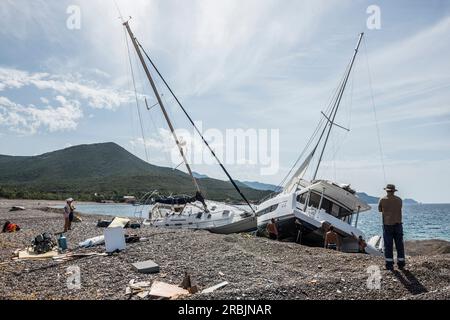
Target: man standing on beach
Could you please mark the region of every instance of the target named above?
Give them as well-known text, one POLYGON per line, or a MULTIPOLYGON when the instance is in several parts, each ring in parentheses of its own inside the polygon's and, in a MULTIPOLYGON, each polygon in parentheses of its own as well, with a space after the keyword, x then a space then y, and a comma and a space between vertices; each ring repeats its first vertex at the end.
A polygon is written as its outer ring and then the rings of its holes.
POLYGON ((388 192, 386 196, 380 199, 378 207, 380 213, 382 213, 383 221, 384 255, 385 253, 386 270, 394 270, 393 247, 393 243, 394 241, 397 252, 397 264, 399 269, 402 270, 405 266, 405 253, 403 239, 402 208, 402 199, 394 195, 397 190, 395 186, 396 185, 388 184, 384 191, 388 192))
POLYGON ((65 218, 64 232, 66 232, 69 230, 71 230, 71 224, 73 220, 74 216, 74 209, 75 209, 73 205, 74 199, 70 198, 66 200, 66 204, 64 208, 64 220, 65 218))
POLYGON ((327 249, 335 250, 340 251, 341 247, 341 245, 339 236, 335 231, 333 226, 329 226, 328 231, 325 236, 324 247, 327 249))

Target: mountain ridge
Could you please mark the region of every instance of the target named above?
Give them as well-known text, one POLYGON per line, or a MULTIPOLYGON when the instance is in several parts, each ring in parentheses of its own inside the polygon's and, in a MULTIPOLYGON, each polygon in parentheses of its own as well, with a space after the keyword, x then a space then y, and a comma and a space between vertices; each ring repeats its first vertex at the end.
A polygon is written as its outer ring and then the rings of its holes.
MULTIPOLYGON (((145 162, 115 143, 109 143, 84 144, 50 152, 35 156, 18 156, 0 155, 0 197, 10 197, 35 198, 39 196, 52 199, 75 195, 82 199, 91 200, 94 193, 105 194, 108 198, 114 195, 134 194, 138 196, 156 189, 163 193, 169 194, 173 193, 190 194, 195 193, 191 177, 182 171, 169 168, 156 166, 145 162)), ((224 200, 239 201, 240 197, 229 182, 210 178, 199 179, 199 184, 206 197, 212 200, 224 200)), ((250 200, 257 200, 264 196, 264 192, 246 187, 242 191, 250 200)))

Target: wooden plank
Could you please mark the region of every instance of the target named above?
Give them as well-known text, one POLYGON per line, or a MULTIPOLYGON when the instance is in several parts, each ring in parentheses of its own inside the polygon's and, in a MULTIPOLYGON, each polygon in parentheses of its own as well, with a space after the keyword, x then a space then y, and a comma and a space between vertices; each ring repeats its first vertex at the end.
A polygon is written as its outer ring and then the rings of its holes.
POLYGON ((117 217, 115 218, 114 218, 110 225, 109 224, 108 228, 120 227, 124 228, 130 221, 130 219, 117 217))
POLYGON ((226 281, 223 282, 216 285, 203 290, 202 293, 211 293, 219 289, 228 285, 230 283, 226 281))
POLYGON ((163 282, 155 281, 152 285, 152 286, 150 290, 150 295, 152 296, 165 298, 170 299, 174 299, 180 296, 186 295, 190 295, 188 291, 179 287, 175 285, 168 284, 163 282))
POLYGON ((43 254, 39 254, 35 253, 29 248, 27 249, 18 251, 18 256, 19 260, 39 260, 52 259, 52 258, 57 256, 58 252, 56 248, 49 252, 43 254))

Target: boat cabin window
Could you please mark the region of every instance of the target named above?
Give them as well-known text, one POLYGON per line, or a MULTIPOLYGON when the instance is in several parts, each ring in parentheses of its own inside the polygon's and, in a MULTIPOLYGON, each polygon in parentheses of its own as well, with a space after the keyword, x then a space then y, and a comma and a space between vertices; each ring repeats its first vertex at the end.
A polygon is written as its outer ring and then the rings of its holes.
MULTIPOLYGON (((340 218, 348 216, 352 214, 352 212, 347 209, 342 207, 335 203, 334 203, 326 198, 323 198, 321 206, 321 209, 325 210, 325 212, 335 217, 340 219, 340 218)), ((320 203, 321 197, 321 195, 316 193, 312 192, 310 196, 309 205, 315 208, 318 208, 320 203)), ((305 195, 305 200, 306 198, 306 193, 305 195)))
POLYGON ((269 213, 274 211, 278 208, 278 204, 274 204, 276 205, 273 205, 269 207, 267 207, 267 208, 257 212, 257 216, 261 216, 269 213))
POLYGON ((305 204, 307 198, 307 194, 309 193, 306 192, 297 196, 297 202, 302 203, 300 204, 305 204))

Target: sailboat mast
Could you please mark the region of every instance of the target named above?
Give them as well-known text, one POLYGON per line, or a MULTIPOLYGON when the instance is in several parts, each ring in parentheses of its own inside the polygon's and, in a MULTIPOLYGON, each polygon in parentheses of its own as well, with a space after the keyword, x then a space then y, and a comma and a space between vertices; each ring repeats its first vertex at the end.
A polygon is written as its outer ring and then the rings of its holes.
POLYGON ((197 181, 194 176, 185 155, 174 128, 166 110, 163 103, 160 95, 157 89, 154 81, 146 64, 138 45, 135 37, 129 26, 128 21, 123 23, 126 28, 129 35, 143 67, 147 77, 149 81, 154 92, 156 98, 175 141, 189 174, 193 181, 194 185, 197 190, 197 192, 201 193, 201 191, 197 181))
POLYGON ((332 110, 332 117, 328 123, 329 127, 322 151, 312 180, 316 179, 321 162, 328 142, 333 125, 343 96, 345 89, 355 61, 364 33, 361 33, 359 37, 355 51, 352 57, 350 65, 344 80, 338 94, 335 104, 334 109, 334 113, 332 110))

